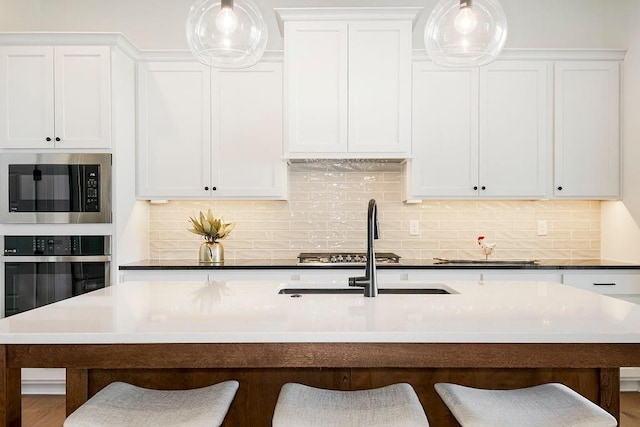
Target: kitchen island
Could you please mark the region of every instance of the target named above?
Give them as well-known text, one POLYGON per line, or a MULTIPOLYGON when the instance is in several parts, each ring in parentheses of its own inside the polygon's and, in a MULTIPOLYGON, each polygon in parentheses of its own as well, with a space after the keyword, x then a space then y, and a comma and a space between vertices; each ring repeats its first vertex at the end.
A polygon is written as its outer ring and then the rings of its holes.
MULTIPOLYGON (((151 388, 192 388, 235 377, 241 385, 224 425, 268 426, 281 384, 292 381, 343 390, 373 387, 401 381, 413 384, 433 426, 457 425, 433 390, 433 382, 448 381, 481 387, 510 388, 555 381, 564 383, 619 417, 619 366, 640 366, 640 306, 560 284, 541 282, 460 282, 434 283, 404 282, 402 288, 443 288, 452 294, 422 295, 381 295, 376 298, 342 294, 277 294, 283 283, 263 281, 232 281, 224 282, 126 282, 1 320, 0 415, 5 426, 20 425, 20 367, 67 368, 67 412, 72 411, 109 382, 123 380, 151 388)), ((305 287, 336 286, 332 284, 306 283, 305 287)))

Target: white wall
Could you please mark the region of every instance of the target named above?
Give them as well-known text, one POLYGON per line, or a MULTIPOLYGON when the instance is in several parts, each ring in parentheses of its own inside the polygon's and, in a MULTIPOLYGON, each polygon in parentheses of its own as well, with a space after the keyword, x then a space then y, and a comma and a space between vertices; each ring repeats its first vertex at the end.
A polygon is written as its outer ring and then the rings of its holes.
POLYGON ((33 31, 37 30, 41 27, 42 17, 42 0, 0 0, 0 31, 4 32, 21 31, 33 31))
MULTIPOLYGON (((184 28, 187 12, 194 0, 0 0, 0 31, 69 31, 122 32, 141 49, 186 49, 184 28)), ((509 33, 507 47, 528 48, 532 47, 617 48, 626 48, 626 27, 630 24, 626 12, 627 4, 637 3, 637 0, 501 0, 509 21, 509 33)), ((338 6, 418 6, 424 7, 414 32, 414 49, 424 49, 422 33, 426 21, 437 0, 255 0, 260 6, 270 29, 269 49, 281 50, 283 45, 272 8, 279 7, 338 6)))
POLYGON ((624 142, 623 149, 624 185, 623 192, 625 205, 637 222, 640 222, 640 168, 638 164, 640 157, 640 30, 640 2, 635 1, 629 13, 630 17, 635 24, 629 27, 629 50, 626 57, 624 67, 624 82, 623 105, 624 114, 623 127, 623 136, 624 142))
POLYGON ((623 144, 622 150, 623 156, 623 202, 603 203, 601 216, 602 222, 602 239, 601 254, 602 258, 632 262, 640 262, 640 168, 638 164, 640 157, 640 121, 638 117, 640 113, 640 24, 640 2, 635 1, 628 4, 625 12, 630 22, 636 24, 627 26, 628 51, 625 59, 623 71, 624 89, 622 98, 623 116, 622 134, 623 144))
POLYGON ((631 262, 635 263, 640 262, 640 230, 636 222, 623 202, 622 201, 601 203, 601 258, 625 262, 631 262))

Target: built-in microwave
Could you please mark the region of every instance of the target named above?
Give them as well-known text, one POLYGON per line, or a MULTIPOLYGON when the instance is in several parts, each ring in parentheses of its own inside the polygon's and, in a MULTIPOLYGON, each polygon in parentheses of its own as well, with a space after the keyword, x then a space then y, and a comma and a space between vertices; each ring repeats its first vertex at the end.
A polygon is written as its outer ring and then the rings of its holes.
POLYGON ((111 223, 111 155, 107 153, 80 154, 76 153, 49 153, 45 154, 29 153, 0 153, 0 175, 5 187, 0 194, 0 223, 111 223))

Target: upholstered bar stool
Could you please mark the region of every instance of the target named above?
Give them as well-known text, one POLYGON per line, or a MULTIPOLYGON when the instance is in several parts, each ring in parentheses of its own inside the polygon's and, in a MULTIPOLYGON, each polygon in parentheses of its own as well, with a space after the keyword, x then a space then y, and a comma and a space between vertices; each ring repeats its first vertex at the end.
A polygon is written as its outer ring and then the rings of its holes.
POLYGON ((64 427, 116 427, 157 427, 162 426, 217 427, 221 425, 234 398, 239 385, 237 381, 230 380, 202 388, 187 390, 152 390, 121 382, 114 382, 98 392, 69 416, 64 423, 64 427))
POLYGON ((480 389, 447 383, 436 383, 435 389, 461 426, 466 427, 490 426, 495 427, 548 427, 553 426, 574 427, 617 427, 617 421, 612 415, 565 385, 557 383, 550 383, 532 387, 509 390, 494 390, 480 389))
POLYGON ((273 417, 273 427, 310 427, 329 426, 352 427, 360 426, 365 427, 423 427, 429 425, 426 415, 416 394, 411 385, 404 383, 395 384, 374 389, 351 391, 342 391, 322 389, 295 383, 287 383, 281 389, 273 417))

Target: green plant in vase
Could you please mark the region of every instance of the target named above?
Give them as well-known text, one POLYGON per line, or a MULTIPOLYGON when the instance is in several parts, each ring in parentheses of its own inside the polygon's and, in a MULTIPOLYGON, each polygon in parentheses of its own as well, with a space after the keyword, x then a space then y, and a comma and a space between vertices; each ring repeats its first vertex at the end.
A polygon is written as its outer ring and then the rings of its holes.
POLYGON ((190 217, 192 227, 187 230, 203 237, 205 241, 200 245, 198 260, 202 263, 219 263, 224 261, 224 249, 222 245, 219 241, 227 237, 235 227, 235 223, 225 223, 222 218, 215 218, 210 208, 205 215, 201 210, 198 217, 190 217))

